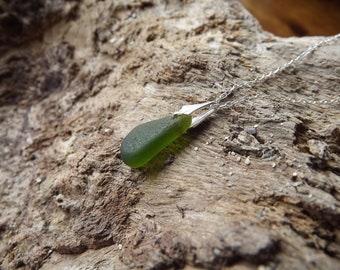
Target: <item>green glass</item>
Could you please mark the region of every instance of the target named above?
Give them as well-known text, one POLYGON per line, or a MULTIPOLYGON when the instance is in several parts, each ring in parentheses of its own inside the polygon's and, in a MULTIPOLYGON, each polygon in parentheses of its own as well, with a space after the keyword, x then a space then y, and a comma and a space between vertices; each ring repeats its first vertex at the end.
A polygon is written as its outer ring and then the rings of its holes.
POLYGON ((121 145, 121 157, 125 164, 129 165, 130 167, 137 168, 142 166, 149 162, 154 157, 163 149, 180 136, 187 130, 190 128, 192 119, 191 115, 182 114, 178 115, 170 116, 160 119, 144 123, 136 127, 126 136, 121 145))

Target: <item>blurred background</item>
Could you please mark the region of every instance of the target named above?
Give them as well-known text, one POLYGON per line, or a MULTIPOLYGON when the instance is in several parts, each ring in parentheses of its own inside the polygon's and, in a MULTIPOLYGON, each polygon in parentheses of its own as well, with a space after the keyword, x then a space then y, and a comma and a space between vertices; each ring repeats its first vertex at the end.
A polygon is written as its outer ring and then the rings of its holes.
POLYGON ((264 29, 276 35, 284 37, 293 36, 326 36, 340 33, 340 0, 239 0, 258 20, 264 29))

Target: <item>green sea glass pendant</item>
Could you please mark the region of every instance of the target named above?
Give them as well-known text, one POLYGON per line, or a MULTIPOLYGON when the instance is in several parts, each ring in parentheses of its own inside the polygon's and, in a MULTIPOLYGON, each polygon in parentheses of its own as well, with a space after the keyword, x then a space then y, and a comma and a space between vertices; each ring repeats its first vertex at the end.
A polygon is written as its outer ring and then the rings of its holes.
POLYGON ((154 157, 163 149, 180 136, 191 127, 192 121, 191 115, 187 114, 179 114, 144 123, 134 128, 124 139, 121 145, 121 157, 125 164, 129 165, 130 167, 137 168, 142 166, 149 162, 154 157))

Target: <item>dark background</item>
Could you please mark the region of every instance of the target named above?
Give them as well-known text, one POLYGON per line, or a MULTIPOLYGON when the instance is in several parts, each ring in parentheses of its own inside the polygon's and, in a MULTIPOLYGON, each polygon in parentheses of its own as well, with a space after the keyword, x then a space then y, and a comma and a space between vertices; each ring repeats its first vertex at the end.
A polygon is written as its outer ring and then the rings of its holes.
POLYGON ((239 0, 259 21, 264 29, 275 34, 276 35, 284 37, 293 36, 324 36, 336 34, 340 32, 340 0, 255 0, 239 0))

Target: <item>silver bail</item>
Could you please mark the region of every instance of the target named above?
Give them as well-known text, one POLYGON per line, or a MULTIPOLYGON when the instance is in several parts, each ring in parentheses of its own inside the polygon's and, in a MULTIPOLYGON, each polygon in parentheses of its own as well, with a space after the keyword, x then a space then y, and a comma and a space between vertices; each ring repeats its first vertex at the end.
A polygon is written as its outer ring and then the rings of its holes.
MULTIPOLYGON (((189 114, 189 115, 198 110, 205 107, 209 106, 214 103, 216 102, 214 101, 209 101, 203 103, 188 105, 184 105, 180 110, 175 112, 174 115, 181 114, 189 114)), ((196 127, 198 125, 202 122, 213 113, 216 111, 216 108, 211 108, 206 112, 193 118, 192 121, 190 128, 196 127)))
POLYGON ((216 111, 216 108, 211 108, 211 109, 204 113, 200 115, 193 118, 192 121, 190 128, 193 128, 197 126, 212 114, 216 111))
POLYGON ((200 104, 185 105, 178 111, 174 112, 174 115, 183 114, 191 114, 197 110, 201 109, 202 108, 212 104, 215 101, 207 101, 209 102, 199 103, 200 104))

